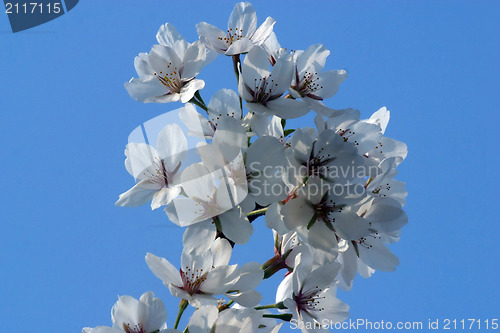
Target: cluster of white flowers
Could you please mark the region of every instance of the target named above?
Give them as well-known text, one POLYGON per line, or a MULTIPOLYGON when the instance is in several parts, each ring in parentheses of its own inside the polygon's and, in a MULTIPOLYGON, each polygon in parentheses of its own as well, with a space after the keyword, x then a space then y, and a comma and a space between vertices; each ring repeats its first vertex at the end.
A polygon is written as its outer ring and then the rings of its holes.
POLYGON ((173 329, 166 329, 166 313, 163 303, 149 291, 138 300, 128 296, 121 296, 112 311, 113 327, 83 328, 86 333, 124 332, 129 333, 178 332, 179 319, 188 305, 196 308, 184 332, 277 332, 285 321, 294 320, 304 332, 322 330, 321 321, 335 322, 347 319, 349 307, 336 297, 337 287, 349 290, 357 273, 368 278, 375 270, 393 271, 399 260, 386 246, 399 239, 401 229, 408 221, 402 208, 407 194, 404 183, 394 179, 396 168, 407 155, 406 144, 383 136, 389 120, 389 112, 384 106, 368 119, 361 120, 359 111, 352 109, 337 110, 327 107, 322 101, 334 95, 347 73, 343 70, 323 70, 330 51, 320 44, 311 45, 307 50, 290 52, 280 46, 273 30, 275 21, 269 17, 258 28, 256 14, 251 4, 240 2, 233 8, 226 31, 204 22, 197 25, 199 40, 189 44, 170 23, 163 25, 156 36, 158 42, 149 53, 140 53, 134 63, 139 78, 132 78, 125 86, 131 96, 138 101, 162 103, 180 101, 186 105, 176 111, 180 121, 163 126, 158 132, 156 145, 145 142, 130 142, 126 148, 125 167, 137 182, 131 189, 120 195, 117 206, 139 206, 151 201, 152 210, 163 207, 169 220, 185 228, 181 266, 179 270, 167 260, 150 253, 145 256, 151 270, 180 301, 179 312, 173 329), (195 76, 219 53, 231 57, 239 91, 220 89, 206 105, 200 92, 206 83, 195 76), (253 233, 252 223, 264 223, 274 234, 274 251, 266 263, 229 264, 233 247, 248 242, 253 233), (255 289, 263 280, 279 272, 283 278, 276 292, 276 304, 260 305, 262 297, 255 289), (286 119, 301 117, 311 111, 315 112, 314 127, 286 129, 286 119))

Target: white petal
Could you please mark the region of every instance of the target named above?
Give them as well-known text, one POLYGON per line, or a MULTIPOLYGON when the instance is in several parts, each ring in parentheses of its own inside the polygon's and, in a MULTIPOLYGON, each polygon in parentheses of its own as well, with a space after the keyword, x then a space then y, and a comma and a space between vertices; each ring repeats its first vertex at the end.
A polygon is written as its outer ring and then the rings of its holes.
POLYGON ((172 24, 168 23, 166 23, 160 27, 158 32, 157 33, 156 38, 159 44, 162 45, 169 47, 173 47, 176 42, 179 41, 185 41, 184 37, 182 36, 172 24))
POLYGON ((196 111, 196 108, 191 104, 186 104, 183 108, 179 109, 179 117, 186 126, 190 131, 188 134, 189 135, 201 138, 205 138, 207 136, 211 137, 214 133, 214 131, 206 118, 196 111))
POLYGON ((174 123, 166 125, 160 132, 158 136, 157 143, 158 154, 162 159, 165 165, 166 169, 170 172, 174 171, 178 167, 180 163, 184 158, 186 154, 188 147, 187 140, 180 126, 174 123))
POLYGON ((340 84, 347 78, 347 72, 344 70, 333 70, 331 71, 326 71, 318 74, 318 80, 314 82, 320 86, 322 86, 318 90, 314 91, 313 94, 324 99, 330 98, 336 93, 338 89, 340 84))
POLYGON ((227 238, 234 242, 238 244, 243 244, 247 243, 250 239, 250 237, 253 233, 253 226, 246 217, 246 215, 242 214, 240 209, 235 208, 228 211, 218 216, 221 224, 222 231, 227 238))
POLYGON ((288 201, 281 209, 281 213, 284 217, 284 221, 286 226, 290 231, 298 227, 305 226, 309 223, 311 219, 314 215, 314 211, 309 201, 301 197, 288 201))
POLYGON ((134 178, 143 180, 147 180, 151 179, 151 172, 155 173, 156 164, 160 161, 160 157, 157 151, 154 147, 149 145, 145 143, 139 143, 131 142, 126 146, 125 153, 127 157, 125 161, 125 166, 127 170, 134 178))
POLYGON ((233 147, 236 147, 242 149, 247 147, 247 141, 246 130, 242 125, 241 121, 233 118, 227 118, 222 122, 220 123, 216 130, 212 141, 216 144, 223 143, 233 147))
POLYGON ((383 107, 379 109, 379 110, 372 114, 372 115, 368 121, 369 122, 374 124, 380 126, 382 134, 384 134, 390 118, 390 111, 385 107, 383 107))
POLYGON ((346 240, 357 240, 371 233, 370 228, 369 222, 365 219, 352 212, 343 212, 339 213, 333 214, 335 220, 332 224, 336 231, 337 235, 346 240))
POLYGON ((145 258, 146 258, 146 262, 153 273, 157 277, 161 280, 166 284, 172 283, 177 286, 182 286, 182 281, 179 272, 170 262, 163 258, 156 256, 148 252, 145 258))
POLYGON ((267 40, 270 35, 271 35, 273 31, 273 27, 276 21, 270 17, 267 17, 265 21, 261 25, 255 32, 251 38, 251 39, 256 45, 260 45, 267 40))
POLYGON ((365 263, 370 267, 376 270, 384 271, 389 272, 395 270, 395 266, 399 265, 399 259, 379 240, 371 238, 368 238, 366 246, 362 244, 358 246, 360 256, 361 260, 365 263))
POLYGON ((146 76, 155 74, 154 73, 154 71, 151 67, 149 63, 149 55, 146 53, 140 53, 139 55, 135 57, 134 62, 134 66, 137 72, 140 77, 146 76))
MULTIPOLYGON (((308 274, 307 274, 305 279, 302 284, 303 290, 316 289, 324 289, 329 286, 334 282, 336 276, 340 269, 340 264, 336 263, 331 263, 333 264, 328 264, 317 268, 308 274)), ((300 264, 296 269, 300 270, 301 266, 300 264)))
POLYGON ((273 95, 282 95, 289 87, 292 81, 292 78, 294 74, 294 66, 293 62, 291 58, 288 54, 284 53, 277 60, 271 71, 269 79, 272 79, 270 84, 274 84, 273 95))
POLYGON ((184 56, 183 62, 184 64, 181 73, 181 79, 189 79, 194 77, 198 75, 205 64, 207 51, 205 46, 199 41, 196 41, 188 47, 184 56))
POLYGON ((202 22, 196 25, 197 31, 200 37, 200 40, 209 48, 219 53, 224 54, 228 47, 228 44, 224 42, 224 39, 228 37, 227 33, 216 27, 205 22, 202 22))
POLYGON ((254 89, 256 83, 263 78, 269 76, 270 72, 269 67, 270 65, 268 60, 267 53, 260 47, 253 47, 248 53, 243 61, 241 70, 245 84, 252 89, 254 89))
POLYGON ((138 311, 139 305, 139 301, 131 296, 126 295, 120 297, 113 307, 111 311, 112 319, 114 328, 122 328, 125 323, 125 325, 130 324, 132 327, 140 323, 140 320, 138 311))
POLYGON ((256 262, 248 262, 238 269, 237 273, 238 273, 239 277, 238 281, 233 285, 234 289, 241 291, 245 291, 255 289, 262 281, 264 276, 264 272, 261 268, 261 264, 256 262))
POLYGON ((271 136, 276 138, 283 141, 284 136, 283 129, 280 118, 276 116, 268 117, 270 116, 264 116, 254 115, 251 120, 251 127, 252 131, 256 133, 259 137, 262 136, 271 136))
POLYGON ((249 38, 245 37, 244 37, 232 43, 227 50, 225 54, 229 56, 231 55, 235 55, 249 52, 254 46, 254 44, 249 38))
MULTIPOLYGON (((292 279, 293 278, 292 274, 287 274, 283 279, 279 285, 276 292, 276 302, 282 302, 288 298, 292 297, 293 290, 293 286, 292 279)), ((295 302, 291 301, 293 302, 293 307, 295 307, 296 306, 295 302)), ((288 308, 291 310, 293 309, 288 308)))
POLYGON ((286 227, 284 222, 283 220, 283 216, 280 212, 281 208, 280 204, 276 202, 271 204, 266 212, 265 216, 265 220, 266 224, 267 227, 277 231, 280 235, 282 235, 288 232, 288 228, 286 227))
POLYGON ((208 294, 217 295, 222 294, 233 288, 230 284, 234 279, 232 276, 233 271, 236 269, 236 265, 231 266, 222 266, 216 267, 207 273, 206 280, 203 284, 202 289, 203 292, 208 294))
POLYGON ((243 293, 233 294, 227 294, 227 297, 244 307, 250 307, 255 306, 263 299, 262 294, 254 290, 251 290, 243 293))
POLYGON ((307 243, 313 247, 323 250, 327 252, 333 252, 337 247, 337 240, 334 232, 327 227, 324 223, 320 221, 316 221, 307 233, 305 228, 301 228, 296 230, 303 239, 305 234, 307 237, 307 243))
POLYGON ((180 226, 188 226, 206 219, 203 214, 205 213, 198 202, 189 198, 182 197, 178 197, 172 201, 166 206, 165 211, 169 219, 174 223, 180 226))
POLYGON ((158 79, 156 76, 151 75, 139 78, 132 78, 129 82, 125 83, 125 87, 130 96, 139 102, 148 103, 156 102, 163 103, 174 101, 179 98, 172 94, 166 95, 169 91, 158 79))
POLYGON ((151 207, 153 210, 165 205, 169 204, 172 200, 179 196, 181 189, 178 185, 173 187, 168 187, 170 188, 164 187, 155 193, 153 199, 151 203, 151 207))
POLYGON ((192 164, 183 170, 181 177, 182 186, 187 196, 196 200, 204 201, 208 201, 207 197, 213 196, 215 188, 215 178, 216 174, 210 172, 207 168, 200 164, 192 164))
POLYGON ((148 181, 147 181, 142 181, 134 186, 126 192, 120 194, 119 198, 115 205, 119 206, 128 207, 137 207, 147 203, 153 198, 155 194, 159 189, 155 189, 145 188, 140 184, 148 181))
POLYGON ((344 290, 351 290, 353 283, 353 281, 357 273, 357 261, 359 260, 353 248, 352 244, 350 244, 347 250, 339 254, 338 258, 341 265, 341 270, 339 276, 340 283, 339 287, 344 290))
POLYGON ((140 298, 140 305, 145 305, 139 308, 144 308, 144 313, 142 316, 141 323, 143 324, 143 328, 148 332, 152 332, 161 328, 166 327, 167 315, 164 304, 159 298, 156 298, 152 292, 145 292, 140 298))
POLYGON ((327 56, 331 53, 321 44, 316 44, 311 46, 297 57, 297 69, 299 77, 302 79, 306 71, 314 74, 315 72, 319 73, 323 68, 325 64, 327 56))
POLYGON ((237 36, 251 36, 255 31, 257 27, 257 17, 254 9, 252 5, 248 2, 240 2, 235 5, 232 11, 229 18, 228 25, 228 29, 230 34, 237 34, 237 36))
POLYGON ((308 113, 309 109, 308 105, 302 101, 285 98, 278 98, 267 103, 266 106, 258 103, 248 103, 247 106, 249 109, 257 113, 265 115, 275 115, 281 118, 286 119, 290 119, 297 118, 304 115, 308 113))
POLYGON ((213 258, 213 266, 219 266, 228 265, 232 251, 231 245, 229 243, 226 239, 218 238, 213 242, 213 243, 211 247, 211 251, 213 258))
POLYGON ((202 222, 191 225, 187 227, 183 235, 183 239, 184 251, 188 252, 201 253, 208 251, 212 245, 216 237, 217 231, 215 226, 212 220, 202 221, 202 222))
POLYGON ((242 118, 241 117, 241 110, 239 105, 239 101, 238 94, 232 90, 228 89, 222 89, 217 91, 211 99, 208 105, 208 111, 211 122, 216 126, 218 125, 220 120, 227 117, 238 119, 242 118))
POLYGON ((193 98, 194 94, 199 90, 203 89, 206 83, 202 80, 197 79, 193 79, 187 83, 181 88, 180 95, 180 99, 182 103, 186 103, 193 98))
POLYGON ((201 307, 194 312, 189 321, 188 325, 190 333, 207 333, 211 329, 215 322, 218 316, 219 311, 216 305, 212 306, 208 305, 210 306, 205 306, 201 307))

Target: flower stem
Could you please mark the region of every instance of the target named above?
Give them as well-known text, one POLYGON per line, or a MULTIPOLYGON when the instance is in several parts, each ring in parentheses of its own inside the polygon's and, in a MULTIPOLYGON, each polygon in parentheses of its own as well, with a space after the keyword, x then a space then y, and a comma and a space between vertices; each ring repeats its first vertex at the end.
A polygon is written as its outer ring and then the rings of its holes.
POLYGON ((268 309, 272 308, 283 309, 288 309, 284 306, 283 302, 279 302, 279 303, 267 305, 262 306, 258 306, 253 309, 257 310, 268 309))
POLYGON ((203 104, 206 108, 206 104, 203 99, 201 95, 199 90, 197 90, 194 95, 198 100, 201 103, 199 104, 203 104))
POLYGON ((174 329, 177 329, 178 326, 181 318, 184 311, 187 307, 188 306, 188 302, 186 299, 182 299, 179 304, 179 311, 176 320, 174 324, 174 329))
POLYGON ((257 215, 265 213, 268 209, 268 207, 263 208, 259 209, 258 209, 251 212, 247 214, 247 218, 249 216, 257 215))
POLYGON ((271 318, 280 319, 284 321, 288 321, 289 322, 292 318, 292 314, 288 314, 289 313, 285 314, 264 314, 263 317, 266 318, 271 318))
POLYGON ((264 279, 270 278, 274 274, 282 269, 287 269, 288 267, 285 262, 286 258, 287 257, 281 257, 281 256, 277 254, 272 258, 262 265, 261 268, 264 272, 264 279))
POLYGON ((230 307, 234 302, 234 300, 231 300, 226 303, 226 304, 218 306, 218 308, 219 312, 223 311, 230 307))
POLYGON ((194 97, 189 101, 189 102, 196 105, 201 108, 208 113, 208 109, 205 105, 200 102, 194 97))

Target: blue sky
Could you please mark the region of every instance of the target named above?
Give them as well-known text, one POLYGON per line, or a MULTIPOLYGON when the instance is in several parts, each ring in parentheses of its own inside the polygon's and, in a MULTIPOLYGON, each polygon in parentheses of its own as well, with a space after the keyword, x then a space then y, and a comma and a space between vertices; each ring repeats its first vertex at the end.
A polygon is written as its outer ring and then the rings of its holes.
MULTIPOLYGON (((0 123, 2 186, 0 205, 0 331, 79 332, 83 326, 110 325, 109 310, 119 295, 139 296, 150 289, 166 303, 171 327, 175 317, 178 302, 149 270, 143 258, 148 251, 178 263, 182 230, 171 224, 161 210, 151 212, 148 206, 132 209, 114 207, 115 200, 134 183, 123 165, 123 152, 129 133, 147 120, 180 106, 180 104, 140 104, 129 97, 122 84, 134 76, 133 58, 140 52, 149 52, 160 24, 171 21, 189 42, 197 39, 195 24, 203 20, 223 28, 235 2, 225 1, 147 1, 81 1, 71 12, 44 25, 13 35, 6 14, 0 13, 0 123)), ((352 292, 339 292, 339 297, 351 306, 351 319, 418 321, 471 318, 488 319, 498 318, 500 248, 496 239, 500 231, 498 212, 499 135, 498 130, 500 60, 500 3, 495 1, 369 1, 315 1, 313 7, 302 1, 254 1, 260 24, 268 15, 276 19, 275 31, 282 46, 292 49, 306 49, 310 44, 323 43, 331 52, 326 69, 346 69, 350 75, 327 105, 337 108, 354 107, 366 118, 383 105, 392 110, 387 135, 408 144, 409 156, 399 169, 398 179, 406 182, 409 193, 406 209, 409 219, 400 242, 391 247, 402 263, 394 273, 377 272, 371 279, 356 278, 352 292)), ((221 87, 236 89, 230 59, 220 56, 198 76, 208 83, 202 93, 206 101, 221 87)), ((233 262, 264 261, 272 256, 271 234, 259 227, 250 244, 236 251, 233 262)), ((275 280, 262 289, 268 304, 274 300, 275 280)))

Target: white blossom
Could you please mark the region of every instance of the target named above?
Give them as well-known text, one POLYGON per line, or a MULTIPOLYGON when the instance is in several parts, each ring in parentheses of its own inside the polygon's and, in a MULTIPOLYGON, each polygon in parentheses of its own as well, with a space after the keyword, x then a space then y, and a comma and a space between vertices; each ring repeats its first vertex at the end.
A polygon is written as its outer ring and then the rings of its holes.
POLYGON ((180 127, 176 124, 169 124, 159 133, 156 148, 145 143, 129 143, 125 151, 126 158, 125 165, 128 172, 139 182, 128 191, 120 195, 116 205, 133 207, 141 205, 152 199, 151 208, 155 209, 167 204, 180 194, 179 180, 179 176, 178 172, 187 150, 187 141, 180 127))
POLYGON ((295 268, 292 274, 286 276, 278 288, 276 298, 276 302, 282 302, 287 309, 292 312, 294 318, 303 332, 323 331, 327 332, 329 329, 321 327, 324 319, 329 323, 341 322, 347 318, 349 307, 336 297, 336 282, 334 279, 341 265, 334 263, 325 265, 312 270, 310 266, 301 261, 301 255, 297 255, 295 268))
POLYGON ((202 253, 183 251, 180 270, 178 270, 167 260, 149 253, 146 256, 146 262, 152 271, 169 289, 173 296, 188 300, 190 304, 196 307, 209 304, 217 304, 218 300, 213 296, 220 295, 225 295, 246 306, 252 306, 260 301, 261 296, 253 290, 262 280, 263 273, 260 269, 260 265, 256 263, 248 263, 240 268, 236 265, 228 265, 231 254, 231 246, 227 240, 218 238, 213 243, 209 250, 202 253))
POLYGON ((111 313, 113 327, 100 326, 93 328, 83 328, 82 333, 118 333, 122 332, 129 333, 151 333, 155 332, 162 333, 169 333, 172 331, 166 329, 167 312, 162 301, 154 296, 153 292, 146 292, 138 300, 130 296, 121 296, 112 308, 111 313))
POLYGON ((230 55, 236 55, 248 52, 253 46, 262 44, 269 36, 273 32, 274 19, 268 17, 261 26, 257 29, 257 17, 253 6, 247 2, 241 2, 236 4, 229 18, 227 31, 224 31, 216 27, 205 22, 202 22, 197 25, 197 30, 201 41, 209 48, 221 54, 230 55))
POLYGON ((141 53, 135 58, 134 63, 139 78, 132 78, 129 82, 125 83, 125 87, 131 96, 138 101, 148 103, 152 102, 159 103, 163 103, 179 101, 185 103, 192 99, 196 92, 204 87, 204 81, 195 78, 199 73, 207 61, 207 50, 199 40, 191 44, 186 42, 183 37, 179 34, 173 25, 168 23, 161 27, 157 35, 157 39, 160 44, 154 45, 149 53, 141 53))
POLYGON ((299 117, 307 113, 309 109, 306 103, 292 98, 283 98, 291 83, 294 72, 294 65, 291 56, 287 54, 283 54, 276 60, 276 64, 269 70, 268 54, 261 47, 254 47, 247 54, 242 64, 238 87, 239 95, 247 102, 246 107, 259 116, 269 116, 274 115, 286 119, 299 117))

